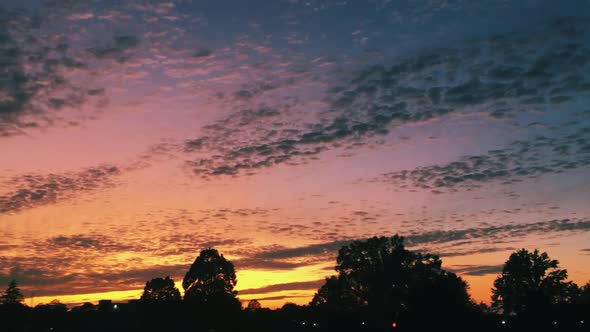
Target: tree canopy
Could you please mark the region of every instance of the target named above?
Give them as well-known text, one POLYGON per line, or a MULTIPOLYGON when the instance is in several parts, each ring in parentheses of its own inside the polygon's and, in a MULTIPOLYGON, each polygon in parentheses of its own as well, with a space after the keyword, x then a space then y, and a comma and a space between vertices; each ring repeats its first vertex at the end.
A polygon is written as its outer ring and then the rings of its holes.
POLYGON ((143 301, 153 302, 156 301, 160 302, 179 301, 181 300, 180 291, 175 286, 174 282, 168 275, 164 278, 155 278, 147 282, 142 295, 140 299, 143 301))
POLYGON ((0 304, 9 305, 21 305, 24 300, 24 296, 20 290, 17 286, 17 282, 13 279, 9 284, 5 292, 0 298, 0 304))
POLYGON ((529 313, 539 314, 552 305, 567 302, 572 294, 572 289, 576 286, 571 282, 566 282, 567 276, 567 270, 559 268, 559 261, 550 258, 546 252, 541 253, 536 249, 532 252, 522 249, 511 254, 504 266, 501 274, 494 282, 492 290, 492 307, 500 309, 506 314, 514 314, 521 315, 529 313))
POLYGON ((311 305, 338 310, 356 310, 365 306, 372 313, 383 316, 414 315, 419 315, 436 308, 438 312, 447 312, 446 309, 460 313, 472 305, 465 282, 453 273, 441 269, 442 261, 435 255, 407 251, 403 244, 403 237, 396 235, 392 237, 375 237, 365 240, 354 241, 339 250, 336 269, 339 275, 327 278, 325 283, 314 296, 311 305))
POLYGON ((310 304, 315 307, 323 307, 333 311, 340 311, 351 312, 358 309, 367 303, 355 292, 346 275, 340 273, 340 275, 327 278, 324 285, 320 287, 320 288, 314 296, 310 304))
POLYGON ((235 306, 240 307, 240 301, 236 298, 237 292, 233 290, 237 282, 234 266, 231 262, 227 260, 214 249, 210 248, 201 251, 200 255, 196 258, 183 280, 183 287, 185 291, 185 301, 195 304, 201 304, 227 306, 235 306))

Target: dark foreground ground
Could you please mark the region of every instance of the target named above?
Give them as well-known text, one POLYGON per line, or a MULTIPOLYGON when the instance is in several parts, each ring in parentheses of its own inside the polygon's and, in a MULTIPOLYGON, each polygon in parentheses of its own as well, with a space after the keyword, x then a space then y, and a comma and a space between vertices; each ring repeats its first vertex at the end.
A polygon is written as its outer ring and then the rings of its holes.
POLYGON ((38 331, 57 332, 62 331, 69 332, 128 331, 132 332, 155 331, 178 332, 197 331, 365 331, 474 331, 481 332, 496 331, 590 331, 588 327, 588 312, 565 312, 558 315, 550 313, 534 315, 525 319, 508 318, 493 314, 480 312, 458 315, 427 313, 412 317, 407 316, 395 318, 353 312, 345 313, 316 312, 306 307, 294 307, 275 310, 261 309, 254 311, 245 310, 232 312, 210 311, 178 305, 144 305, 114 304, 107 307, 80 308, 68 311, 63 305, 54 306, 50 305, 32 308, 24 307, 0 310, 0 332, 34 332, 38 331))

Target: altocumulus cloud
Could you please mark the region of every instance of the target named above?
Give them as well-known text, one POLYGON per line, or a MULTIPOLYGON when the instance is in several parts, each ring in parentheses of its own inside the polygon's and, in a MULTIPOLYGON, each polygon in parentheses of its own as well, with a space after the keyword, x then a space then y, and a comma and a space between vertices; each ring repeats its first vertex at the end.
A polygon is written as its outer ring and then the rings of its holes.
MULTIPOLYGON (((539 234, 555 234, 571 232, 585 232, 590 231, 590 220, 562 219, 529 223, 515 224, 461 229, 445 231, 435 231, 405 235, 406 245, 411 248, 428 246, 433 248, 439 245, 449 243, 456 243, 462 240, 471 240, 470 245, 475 240, 515 242, 524 237, 539 234)), ((351 240, 343 240, 290 248, 275 248, 254 253, 253 258, 270 261, 275 260, 281 260, 314 256, 332 256, 344 245, 350 244, 351 240)), ((441 253, 442 256, 455 256, 471 254, 478 252, 486 252, 497 249, 489 246, 476 251, 447 253, 441 253)))
POLYGON ((0 213, 9 213, 44 205, 56 203, 70 198, 77 193, 93 191, 103 189, 115 185, 115 178, 122 172, 117 166, 109 165, 100 165, 102 166, 93 167, 77 172, 61 174, 26 174, 16 176, 8 181, 12 190, 0 195, 0 213))
MULTIPOLYGON (((435 119, 448 119, 454 115, 481 114, 498 121, 509 121, 525 111, 535 109, 541 112, 558 111, 562 104, 577 100, 587 100, 590 92, 590 82, 584 73, 588 71, 590 63, 590 50, 585 43, 588 21, 579 19, 558 19, 524 31, 467 42, 457 47, 425 51, 414 57, 388 65, 376 64, 327 89, 323 99, 325 109, 315 114, 316 121, 299 123, 289 119, 293 112, 287 108, 257 107, 240 110, 228 117, 203 128, 203 135, 186 140, 182 150, 191 155, 196 154, 186 164, 197 175, 207 178, 224 175, 252 174, 263 168, 285 163, 290 164, 304 163, 325 151, 333 149, 352 149, 378 141, 395 129, 411 123, 430 123, 435 119)), ((491 168, 488 173, 472 174, 472 179, 503 176, 505 172, 491 168)), ((250 91, 241 91, 235 96, 247 101, 256 94, 250 91)), ((526 168, 515 172, 537 173, 543 170, 526 168)), ((483 163, 493 162, 481 157, 483 163)), ((561 167, 576 166, 572 164, 561 167)))
MULTIPOLYGON (((14 258, 0 254, 0 281, 15 278, 29 291, 33 291, 38 295, 49 295, 72 294, 72 288, 77 293, 86 293, 116 290, 139 289, 151 278, 168 275, 179 280, 187 270, 192 260, 199 250, 212 244, 198 239, 203 237, 196 234, 186 236, 186 242, 191 238, 197 243, 191 246, 180 244, 183 252, 174 254, 169 250, 175 245, 166 242, 166 236, 148 241, 144 239, 125 236, 125 243, 97 233, 54 236, 39 242, 23 239, 27 244, 18 248, 23 252, 32 252, 37 254, 26 257, 14 258), (100 260, 107 255, 124 252, 130 254, 151 254, 154 258, 165 257, 172 262, 166 265, 151 265, 132 268, 132 261, 112 261, 107 267, 100 260), (153 249, 159 242, 164 247, 154 254, 153 249), (179 265, 173 262, 186 262, 179 265)), ((406 235, 409 249, 440 253, 444 257, 468 255, 479 253, 514 250, 514 247, 498 246, 499 243, 516 242, 525 237, 543 234, 561 234, 590 231, 590 221, 585 220, 563 219, 516 225, 512 224, 444 231, 435 231, 406 235), (444 252, 445 245, 454 251, 444 252)), ((292 248, 276 246, 272 248, 252 248, 238 253, 241 258, 232 260, 237 269, 286 270, 321 263, 332 262, 339 248, 351 241, 343 240, 292 248)), ((259 288, 241 290, 239 295, 250 295, 281 291, 316 289, 323 280, 307 281, 270 285, 259 288)), ((469 266, 451 266, 453 271, 468 275, 483 275, 498 272, 498 266, 469 266)), ((213 245, 242 247, 250 242, 217 242, 213 245)), ((0 248, 5 253, 15 248, 0 248)))
MULTIPOLYGON (((70 72, 85 75, 89 67, 75 48, 71 47, 69 38, 65 35, 57 33, 47 26, 50 17, 28 15, 23 11, 3 9, 0 5, 0 72, 3 78, 0 82, 0 136, 12 136, 21 134, 28 129, 33 128, 54 125, 58 123, 72 124, 76 121, 65 121, 59 114, 61 110, 79 107, 91 101, 104 98, 100 88, 92 85, 90 80, 73 82, 70 78, 70 72)), ((127 46, 131 42, 121 39, 120 44, 127 46)))
POLYGON ((113 40, 109 43, 105 45, 92 47, 87 50, 93 55, 99 59, 114 59, 117 61, 122 63, 128 60, 132 56, 131 52, 141 43, 138 37, 131 35, 118 35, 113 37, 113 40))
POLYGON ((538 136, 530 140, 521 140, 513 142, 503 149, 497 149, 489 151, 485 154, 463 156, 459 160, 445 164, 418 167, 414 169, 392 172, 384 174, 381 180, 393 184, 399 188, 406 188, 410 186, 433 190, 438 193, 455 190, 459 188, 471 189, 478 188, 484 184, 495 181, 499 181, 504 184, 510 184, 527 179, 535 178, 550 173, 560 173, 572 169, 590 167, 590 128, 582 127, 570 134, 556 133, 552 136, 538 136))

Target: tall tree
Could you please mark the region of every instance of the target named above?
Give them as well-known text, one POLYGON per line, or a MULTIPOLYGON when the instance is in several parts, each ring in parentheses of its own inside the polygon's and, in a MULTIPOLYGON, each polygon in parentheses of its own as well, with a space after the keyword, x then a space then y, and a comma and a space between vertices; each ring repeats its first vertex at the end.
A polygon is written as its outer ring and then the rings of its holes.
POLYGON ((5 292, 0 298, 0 304, 9 305, 20 305, 24 302, 24 297, 21 291, 20 290, 17 286, 16 280, 13 279, 9 284, 5 292))
POLYGON ((212 306, 238 307, 242 306, 236 297, 238 291, 233 291, 237 281, 234 266, 231 262, 227 260, 214 249, 210 248, 201 251, 200 255, 196 258, 183 280, 183 287, 185 291, 184 301, 195 304, 206 304, 212 306))
POLYGON ((571 294, 570 289, 574 286, 572 282, 566 282, 567 276, 567 270, 559 268, 559 261, 550 258, 546 252, 541 253, 536 249, 532 252, 522 249, 511 254, 504 266, 501 274, 494 282, 492 290, 492 308, 500 309, 506 314, 514 314, 521 315, 529 313, 540 314, 542 310, 546 310, 552 305, 567 302, 571 294))
POLYGON ((165 302, 176 301, 180 301, 181 297, 178 288, 176 288, 173 280, 168 276, 164 278, 155 278, 147 282, 142 295, 140 299, 143 301, 154 302, 152 301, 165 302))

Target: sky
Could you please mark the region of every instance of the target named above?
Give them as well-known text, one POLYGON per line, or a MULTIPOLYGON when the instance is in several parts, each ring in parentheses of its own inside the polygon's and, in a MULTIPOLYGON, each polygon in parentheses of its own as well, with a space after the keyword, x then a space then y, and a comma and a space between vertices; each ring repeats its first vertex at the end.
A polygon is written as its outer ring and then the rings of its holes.
POLYGON ((338 249, 352 240, 401 234, 408 249, 440 254, 444 268, 465 278, 474 301, 490 303, 491 286, 511 253, 521 248, 545 251, 568 270, 569 279, 583 286, 590 277, 590 1, 413 0, 85 1, 55 1, 3 0, 0 11, 0 285, 16 279, 30 306, 56 299, 71 305, 102 299, 122 301, 139 297, 147 280, 170 275, 178 285, 201 249, 216 248, 236 266, 238 297, 244 301, 257 298, 264 307, 279 307, 287 302, 306 304, 334 268, 338 249))

